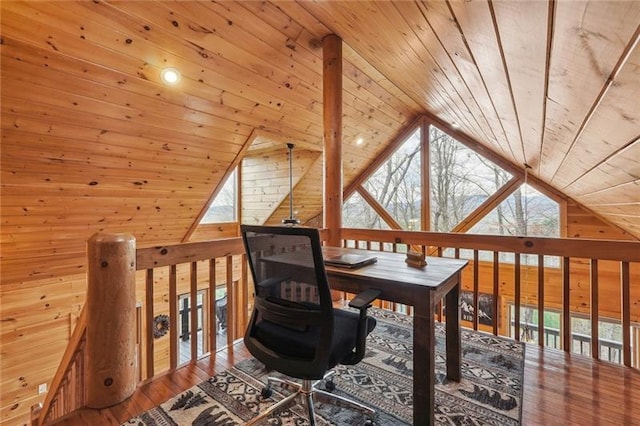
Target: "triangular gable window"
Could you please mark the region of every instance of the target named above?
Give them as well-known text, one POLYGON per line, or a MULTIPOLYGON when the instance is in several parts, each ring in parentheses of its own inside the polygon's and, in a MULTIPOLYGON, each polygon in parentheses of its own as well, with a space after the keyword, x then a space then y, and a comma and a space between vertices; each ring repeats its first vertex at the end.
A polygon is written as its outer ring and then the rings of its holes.
POLYGON ((227 178, 223 186, 218 193, 211 204, 207 212, 203 217, 200 223, 202 224, 213 223, 220 223, 233 222, 237 221, 237 174, 235 169, 227 178))
POLYGON ((396 150, 366 181, 363 186, 373 197, 395 220, 402 229, 411 230, 420 230, 421 206, 421 165, 420 128, 418 127, 396 150))
POLYGON ((559 219, 560 215, 560 207, 558 203, 526 184, 522 184, 518 189, 470 229, 468 233, 479 234, 548 237, 560 238, 560 233, 559 219))
POLYGON ((386 223, 362 197, 357 193, 353 193, 343 204, 343 226, 349 228, 380 229, 388 230, 390 228, 386 223))
POLYGON ((431 196, 430 200, 431 218, 431 231, 440 232, 451 232, 457 225, 508 181, 513 176, 475 151, 467 147, 451 136, 434 126, 429 127, 431 196))

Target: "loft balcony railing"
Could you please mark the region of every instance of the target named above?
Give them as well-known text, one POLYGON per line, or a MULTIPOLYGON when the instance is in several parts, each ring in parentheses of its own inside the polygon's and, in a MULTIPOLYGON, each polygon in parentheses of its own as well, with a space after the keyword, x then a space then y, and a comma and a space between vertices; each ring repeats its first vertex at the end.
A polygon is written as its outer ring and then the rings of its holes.
MULTIPOLYGON (((469 327, 521 340, 522 328, 527 327, 545 331, 537 334, 539 345, 544 346, 547 337, 554 333, 544 322, 544 315, 539 315, 537 323, 529 323, 521 318, 521 308, 533 302, 539 312, 543 312, 552 305, 556 310, 559 304, 562 320, 558 332, 561 350, 570 351, 573 343, 582 339, 571 330, 571 313, 587 310, 591 320, 590 353, 594 359, 600 359, 600 346, 608 346, 618 351, 624 365, 639 369, 638 352, 640 337, 636 327, 632 332, 632 320, 637 323, 640 318, 640 243, 592 240, 491 236, 424 232, 342 229, 343 246, 401 252, 410 249, 441 257, 449 252, 458 257, 469 249, 472 259, 463 272, 463 287, 473 295, 469 327), (622 339, 618 347, 599 338, 598 325, 601 314, 599 292, 605 287, 616 291, 621 296, 617 318, 622 328, 622 339), (484 325, 478 313, 481 293, 490 295, 493 318, 491 326, 484 325), (577 279, 582 287, 587 286, 588 304, 571 302, 572 291, 577 291, 577 279), (617 274, 603 274, 605 262, 617 265, 617 274), (547 256, 559 256, 558 266, 544 266, 547 256), (525 255, 537 258, 537 265, 522 264, 521 258, 525 255), (557 284, 561 296, 555 300, 548 293, 557 284), (508 303, 514 306, 514 317, 509 320, 508 303), (501 260, 504 253, 511 253, 513 262, 501 260), (491 260, 481 260, 487 252, 491 260)), ((205 356, 215 357, 216 348, 223 344, 230 344, 243 335, 252 303, 246 257, 240 237, 221 240, 137 249, 135 253, 137 294, 136 320, 136 381, 145 382, 180 367, 180 336, 184 333, 177 325, 179 296, 188 297, 189 305, 202 308, 188 310, 190 317, 188 362, 192 363, 205 356), (219 333, 216 302, 226 294, 226 334, 219 333), (168 316, 168 331, 167 320, 158 322, 158 316, 168 316)), ((92 313, 83 311, 42 408, 32 411, 32 423, 38 425, 50 422, 86 405, 86 361, 85 346, 87 325, 92 322, 92 313)), ((379 306, 411 313, 411 308, 379 302, 379 306)), ((442 321, 444 312, 440 308, 435 314, 442 321)), ((120 315, 114 307, 112 315, 120 315)), ((611 317, 611 311, 601 317, 611 317)))
MULTIPOLYGON (((247 323, 250 305, 247 261, 241 239, 232 238, 205 242, 187 243, 161 247, 141 248, 135 251, 137 299, 135 311, 136 323, 136 358, 135 375, 137 383, 142 383, 173 370, 186 363, 192 363, 205 356, 215 357, 217 348, 224 347, 242 336, 247 323), (187 306, 194 306, 198 309, 188 309, 188 336, 183 336, 184 331, 178 324, 180 295, 184 299, 186 294, 187 306), (221 321, 225 332, 220 334, 221 321), (190 346, 185 352, 184 344, 190 346), (221 313, 227 317, 220 318, 221 313)), ((92 312, 87 312, 85 304, 68 347, 43 404, 32 408, 32 424, 37 425, 47 424, 87 405, 87 392, 85 378, 87 374, 86 357, 87 326, 92 320, 92 312)), ((109 306, 110 311, 116 316, 122 314, 116 306, 109 306)), ((104 264, 109 264, 111 259, 100 259, 104 264)))
MULTIPOLYGON (((342 229, 343 246, 374 250, 402 252, 410 249, 433 255, 442 256, 449 252, 454 257, 460 257, 463 251, 471 252, 470 261, 463 272, 462 287, 472 293, 472 320, 467 323, 474 329, 479 329, 521 340, 524 324, 521 312, 529 303, 534 303, 539 314, 537 327, 546 330, 543 313, 549 309, 560 309, 560 348, 567 352, 572 351, 573 332, 571 322, 573 313, 588 314, 591 321, 590 333, 591 357, 600 359, 599 323, 602 318, 617 320, 621 325, 621 362, 628 367, 640 368, 640 332, 637 326, 640 321, 640 242, 620 241, 501 236, 386 230, 342 229), (488 294, 492 302, 493 321, 490 328, 482 327, 479 313, 480 293, 488 294), (609 309, 603 316, 600 308, 603 303, 599 294, 605 290, 610 294, 619 294, 618 312, 609 309), (513 333, 501 323, 508 313, 502 311, 508 302, 514 306, 513 333), (557 266, 549 266, 544 262, 551 257, 558 257, 557 266), (524 256, 535 259, 534 265, 522 263, 524 256), (551 288, 557 289, 559 294, 549 295, 551 288), (572 293, 581 293, 579 297, 572 298, 572 293), (482 260, 488 255, 491 261, 482 260), (514 259, 506 262, 503 258, 514 259)), ((545 347, 545 334, 538 333, 538 344, 545 347)), ((435 313, 442 319, 442 309, 435 313)))

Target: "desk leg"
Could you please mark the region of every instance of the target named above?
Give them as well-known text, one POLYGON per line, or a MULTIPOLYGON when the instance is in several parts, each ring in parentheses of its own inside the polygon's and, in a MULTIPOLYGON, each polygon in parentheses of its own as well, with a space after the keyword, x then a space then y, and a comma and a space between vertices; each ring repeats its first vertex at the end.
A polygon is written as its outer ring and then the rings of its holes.
POLYGON ((431 295, 428 290, 425 295, 416 295, 416 302, 414 306, 413 355, 414 370, 413 391, 414 398, 413 425, 434 425, 435 399, 435 343, 435 323, 431 295))
POLYGON ((446 305, 445 309, 446 319, 446 331, 447 379, 458 382, 461 380, 461 338, 459 316, 460 318, 459 297, 459 281, 457 285, 446 294, 446 305))

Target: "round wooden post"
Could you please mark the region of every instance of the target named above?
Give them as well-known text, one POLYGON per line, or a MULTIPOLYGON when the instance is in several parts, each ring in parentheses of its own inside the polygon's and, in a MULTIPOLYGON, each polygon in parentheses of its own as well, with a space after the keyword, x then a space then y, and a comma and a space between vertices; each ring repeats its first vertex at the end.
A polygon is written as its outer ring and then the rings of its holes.
POLYGON ((329 34, 323 38, 323 117, 324 149, 324 226, 328 231, 328 237, 327 244, 331 246, 341 246, 342 209, 343 197, 342 138, 342 40, 336 34, 329 34))
POLYGON ((93 408, 104 408, 120 403, 132 395, 136 387, 136 314, 135 290, 136 252, 135 238, 128 234, 96 234, 88 240, 88 284, 87 299, 86 386, 87 406, 93 408))
MULTIPOLYGON (((323 123, 324 157, 324 226, 328 232, 327 245, 340 247, 342 243, 341 231, 342 225, 343 181, 342 146, 342 102, 343 98, 342 73, 342 39, 334 34, 329 34, 323 38, 323 123)), ((331 291, 334 302, 341 299, 341 293, 337 291, 331 291)))

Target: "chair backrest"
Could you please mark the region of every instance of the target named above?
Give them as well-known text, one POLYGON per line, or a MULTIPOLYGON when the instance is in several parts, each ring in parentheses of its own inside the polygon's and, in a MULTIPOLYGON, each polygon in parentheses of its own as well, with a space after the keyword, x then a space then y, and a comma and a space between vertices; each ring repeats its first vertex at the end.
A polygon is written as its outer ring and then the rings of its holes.
POLYGON ((327 368, 333 333, 333 309, 329 285, 323 261, 319 232, 314 228, 282 226, 262 226, 240 225, 254 283, 255 294, 253 311, 245 336, 245 344, 253 356, 268 366, 290 376, 302 378, 321 376, 327 368), (313 347, 311 351, 309 346, 285 344, 289 339, 306 337, 313 336, 313 347))

